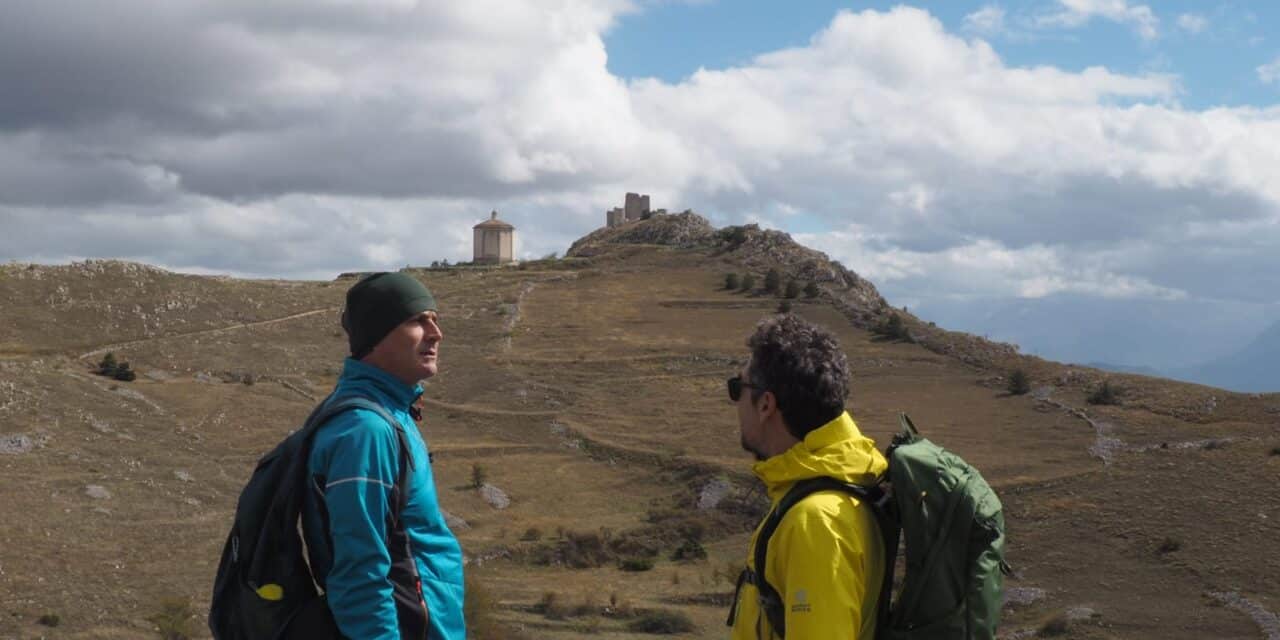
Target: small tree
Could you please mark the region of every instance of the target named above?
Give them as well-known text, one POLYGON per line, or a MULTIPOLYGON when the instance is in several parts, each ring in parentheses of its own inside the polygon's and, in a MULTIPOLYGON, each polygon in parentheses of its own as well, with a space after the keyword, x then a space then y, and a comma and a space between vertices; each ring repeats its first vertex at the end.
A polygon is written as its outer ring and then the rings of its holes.
POLYGON ((903 340, 910 340, 910 333, 901 317, 896 313, 892 313, 873 329, 875 333, 892 339, 903 340))
POLYGON ((752 291, 755 287, 755 276, 749 273, 743 276, 741 280, 741 291, 752 291))
POLYGON ((771 268, 766 274, 764 281, 764 288, 767 293, 778 293, 781 283, 781 277, 779 272, 775 268, 771 268))
POLYGON ((725 276, 725 283, 724 288, 727 290, 738 290, 740 282, 738 274, 734 273, 730 273, 725 276))
POLYGON ((782 314, 790 313, 792 310, 792 304, 790 300, 783 299, 779 304, 777 308, 777 313, 782 314))
POLYGON ((799 296, 801 289, 799 283, 794 279, 787 282, 784 292, 784 297, 790 299, 794 299, 799 296))
POLYGON ((816 283, 811 281, 805 286, 803 291, 806 298, 816 298, 821 293, 816 283))
POLYGON ((1094 389, 1085 400, 1090 404, 1095 405, 1114 405, 1119 404, 1119 390, 1111 385, 1108 380, 1104 380, 1101 385, 1094 389))
POLYGON ((113 352, 107 352, 99 364, 97 372, 101 375, 108 376, 114 376, 118 365, 116 358, 113 352))
POLYGON ((473 463, 471 470, 471 487, 477 489, 481 488, 487 482, 487 472, 484 467, 477 463, 473 463))
POLYGON ((1030 380, 1027 374, 1022 369, 1018 369, 1011 372, 1008 379, 1007 390, 1012 395, 1024 395, 1030 391, 1030 380))

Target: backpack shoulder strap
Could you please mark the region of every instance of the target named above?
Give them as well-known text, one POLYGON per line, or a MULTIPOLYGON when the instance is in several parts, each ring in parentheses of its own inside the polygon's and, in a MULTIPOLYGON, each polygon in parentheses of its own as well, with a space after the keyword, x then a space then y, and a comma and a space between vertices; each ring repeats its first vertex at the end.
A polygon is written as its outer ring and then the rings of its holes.
MULTIPOLYGON (((885 491, 879 486, 866 487, 842 482, 831 477, 820 477, 799 481, 784 495, 763 525, 753 547, 753 569, 744 573, 744 579, 755 585, 759 594, 761 607, 777 635, 785 639, 785 612, 783 597, 765 578, 768 544, 784 516, 794 505, 816 492, 831 490, 839 491, 853 496, 872 508, 885 539, 886 550, 890 547, 888 520, 883 508, 889 499, 885 491)), ((884 583, 879 597, 878 606, 881 615, 887 617, 888 600, 885 585, 892 586, 892 565, 886 567, 884 583)), ((896 556, 896 533, 893 539, 894 554, 888 557, 896 556)))
POLYGON ((344 395, 342 396, 331 396, 318 406, 304 424, 303 430, 310 430, 305 437, 308 443, 313 440, 316 431, 334 417, 346 411, 354 409, 363 409, 373 412, 389 424, 396 434, 399 446, 399 467, 396 483, 397 501, 392 505, 393 517, 398 519, 406 504, 408 495, 407 487, 408 474, 415 466, 410 452, 408 438, 403 426, 388 410, 379 403, 367 397, 359 395, 344 395))

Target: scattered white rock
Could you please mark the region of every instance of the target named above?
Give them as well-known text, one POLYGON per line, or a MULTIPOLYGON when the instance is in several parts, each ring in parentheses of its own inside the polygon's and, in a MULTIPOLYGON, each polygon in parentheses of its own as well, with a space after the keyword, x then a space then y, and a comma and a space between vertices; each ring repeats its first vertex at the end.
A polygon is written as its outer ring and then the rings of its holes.
POLYGON ((1065 613, 1067 620, 1071 622, 1078 622, 1091 619, 1101 615, 1095 610, 1089 607, 1077 606, 1068 609, 1065 613))
POLYGON ((1036 400, 1048 400, 1052 395, 1055 390, 1053 386, 1042 386, 1033 390, 1031 394, 1032 398, 1036 400))
POLYGON ((104 487, 100 485, 87 485, 85 488, 85 492, 90 498, 97 499, 110 499, 112 494, 104 487))
POLYGON ((172 379, 174 377, 170 373, 160 370, 150 370, 143 375, 147 378, 159 382, 164 382, 172 379))
POLYGON ((510 499, 504 491, 493 485, 486 483, 479 488, 479 492, 483 500, 493 508, 499 510, 503 510, 510 506, 510 499))
POLYGON ((34 448, 35 444, 31 438, 23 434, 13 434, 9 435, 0 435, 0 453, 7 454, 24 454, 29 452, 34 448))
POLYGON ((193 482, 194 480, 193 476, 188 472, 184 470, 174 470, 174 476, 179 480, 185 482, 193 482))
POLYGON ((700 492, 697 504, 697 508, 704 511, 714 509, 729 495, 733 488, 732 484, 723 478, 716 477, 707 483, 700 492))
POLYGON ((1005 607, 1012 607, 1027 606, 1046 598, 1046 592, 1043 588, 1029 587, 1006 587, 1004 590, 1003 603, 1005 607))
POLYGON ((471 528, 469 524, 466 520, 443 509, 441 509, 441 513, 448 527, 453 531, 464 530, 468 530, 471 528))

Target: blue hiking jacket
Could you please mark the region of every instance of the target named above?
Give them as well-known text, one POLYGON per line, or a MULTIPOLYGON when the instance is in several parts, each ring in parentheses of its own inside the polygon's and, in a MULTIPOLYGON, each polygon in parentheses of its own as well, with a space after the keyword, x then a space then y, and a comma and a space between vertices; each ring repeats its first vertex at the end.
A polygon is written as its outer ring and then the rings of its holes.
MULTIPOLYGON (((373 412, 356 408, 338 415, 318 431, 308 462, 312 483, 305 510, 308 549, 315 574, 326 592, 329 605, 343 635, 361 640, 401 640, 388 572, 391 567, 387 525, 400 463, 400 441, 393 426, 373 412), (316 537, 326 530, 327 519, 327 540, 316 537), (325 510, 317 508, 323 499, 325 510)), ((413 466, 406 480, 408 498, 401 517, 421 583, 421 595, 429 613, 427 635, 428 640, 465 640, 463 612, 464 590, 463 558, 458 541, 446 525, 438 503, 427 447, 408 409, 423 392, 422 386, 409 386, 376 367, 347 358, 333 397, 355 394, 375 400, 397 418, 406 435, 413 466)))

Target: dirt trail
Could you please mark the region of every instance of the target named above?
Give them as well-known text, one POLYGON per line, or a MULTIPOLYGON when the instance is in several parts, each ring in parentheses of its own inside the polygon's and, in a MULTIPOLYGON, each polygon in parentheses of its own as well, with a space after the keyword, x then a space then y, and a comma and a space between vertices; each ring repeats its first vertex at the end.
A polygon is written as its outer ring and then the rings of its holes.
POLYGON ((196 331, 172 334, 141 339, 106 345, 78 355, 76 359, 84 359, 138 345, 168 339, 218 334, 226 332, 276 324, 324 313, 334 313, 342 308, 336 306, 308 311, 277 318, 196 331))

